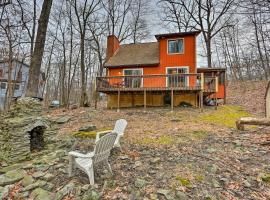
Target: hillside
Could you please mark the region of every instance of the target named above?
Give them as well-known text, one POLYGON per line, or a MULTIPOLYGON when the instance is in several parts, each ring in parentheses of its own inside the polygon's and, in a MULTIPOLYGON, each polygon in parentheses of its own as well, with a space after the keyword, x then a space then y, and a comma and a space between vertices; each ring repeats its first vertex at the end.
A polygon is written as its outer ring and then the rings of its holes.
POLYGON ((228 84, 227 91, 227 103, 241 106, 246 110, 253 114, 260 116, 264 116, 265 114, 265 94, 267 85, 267 81, 247 81, 243 82, 231 82, 228 84))

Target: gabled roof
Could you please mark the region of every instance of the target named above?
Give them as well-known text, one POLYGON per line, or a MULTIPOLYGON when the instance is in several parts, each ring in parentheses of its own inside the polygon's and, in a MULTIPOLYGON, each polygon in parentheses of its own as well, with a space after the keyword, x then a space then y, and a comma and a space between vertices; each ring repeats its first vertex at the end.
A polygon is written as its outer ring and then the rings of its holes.
POLYGON ((155 35, 156 39, 158 40, 162 38, 168 38, 177 37, 181 37, 190 35, 194 35, 196 36, 200 34, 202 32, 200 31, 191 31, 189 32, 183 32, 173 33, 161 34, 155 35))
POLYGON ((114 55, 106 62, 104 66, 107 67, 112 67, 133 66, 154 66, 159 64, 159 43, 157 42, 150 42, 152 43, 131 44, 127 44, 121 45, 114 55))

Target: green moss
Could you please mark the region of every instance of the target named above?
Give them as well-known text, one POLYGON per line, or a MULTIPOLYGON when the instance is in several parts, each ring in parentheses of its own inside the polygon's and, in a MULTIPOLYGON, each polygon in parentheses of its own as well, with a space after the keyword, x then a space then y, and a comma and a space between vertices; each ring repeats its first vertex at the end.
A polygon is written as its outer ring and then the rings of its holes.
POLYGON ((168 136, 162 136, 158 138, 154 138, 146 137, 141 140, 136 141, 140 144, 147 145, 169 145, 173 143, 173 141, 172 137, 168 136))
POLYGON ((200 182, 202 182, 204 180, 204 176, 202 175, 199 175, 195 176, 195 179, 200 182))
POLYGON ((191 187, 192 185, 189 179, 179 176, 176 176, 176 179, 179 183, 180 184, 183 186, 187 187, 191 187))
MULTIPOLYGON (((107 131, 108 131, 112 129, 104 128, 102 129, 97 131, 93 131, 85 132, 81 131, 73 132, 72 135, 77 138, 82 138, 91 139, 95 139, 98 132, 107 131)), ((100 136, 102 136, 106 134, 107 133, 104 133, 100 134, 100 136)))
POLYGON ((242 117, 247 117, 251 116, 248 112, 244 111, 240 106, 228 105, 218 106, 218 110, 212 111, 214 112, 204 114, 199 117, 202 121, 218 124, 224 126, 230 127, 231 128, 235 127, 235 121, 242 117))
POLYGON ((268 183, 270 183, 270 174, 265 174, 265 175, 261 177, 262 181, 268 183))

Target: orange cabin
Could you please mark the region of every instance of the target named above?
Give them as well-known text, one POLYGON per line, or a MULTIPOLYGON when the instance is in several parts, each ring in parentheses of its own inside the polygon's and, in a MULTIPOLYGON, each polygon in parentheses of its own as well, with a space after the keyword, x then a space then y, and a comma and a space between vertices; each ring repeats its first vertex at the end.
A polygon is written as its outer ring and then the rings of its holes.
MULTIPOLYGON (((157 42, 134 44, 126 44, 120 45, 119 41, 116 36, 112 35, 108 37, 107 44, 107 57, 104 67, 108 69, 105 77, 97 77, 97 91, 107 93, 109 98, 108 102, 113 99, 116 92, 121 93, 122 98, 126 95, 125 101, 124 105, 129 105, 123 107, 137 106, 134 103, 148 92, 148 97, 154 92, 159 94, 159 101, 158 105, 165 105, 166 94, 168 97, 168 92, 173 90, 175 95, 170 97, 173 101, 172 104, 176 105, 181 101, 188 101, 195 106, 199 105, 199 101, 198 94, 203 90, 203 97, 218 98, 225 99, 225 85, 221 82, 217 83, 219 75, 216 70, 208 69, 204 70, 196 67, 196 37, 201 31, 188 32, 165 34, 156 35, 157 42), (209 76, 210 72, 212 76, 209 76)), ((121 98, 119 95, 117 105, 121 104, 121 98)), ((147 99, 145 96, 143 104, 147 104, 147 99)), ((149 105, 156 105, 149 100, 149 105)), ((217 71, 222 74, 225 71, 217 71)))

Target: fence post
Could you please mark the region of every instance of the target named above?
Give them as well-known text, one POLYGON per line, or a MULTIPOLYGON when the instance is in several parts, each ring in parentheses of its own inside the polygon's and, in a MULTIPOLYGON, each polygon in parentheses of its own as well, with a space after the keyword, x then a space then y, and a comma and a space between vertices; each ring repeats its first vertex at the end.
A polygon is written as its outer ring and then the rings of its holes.
POLYGON ((118 88, 118 105, 117 112, 120 112, 120 90, 118 88))

